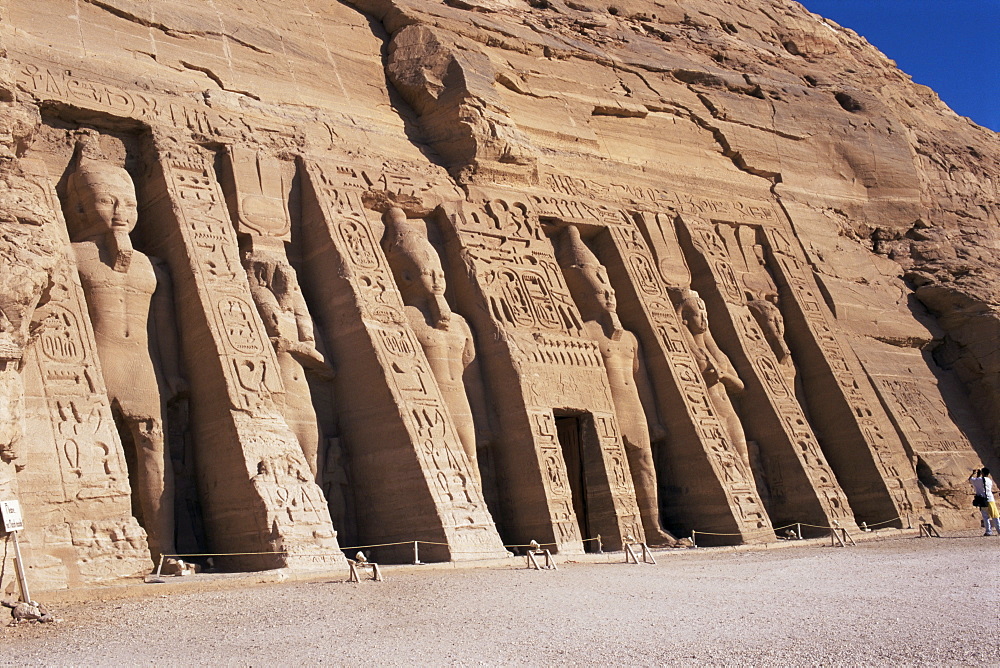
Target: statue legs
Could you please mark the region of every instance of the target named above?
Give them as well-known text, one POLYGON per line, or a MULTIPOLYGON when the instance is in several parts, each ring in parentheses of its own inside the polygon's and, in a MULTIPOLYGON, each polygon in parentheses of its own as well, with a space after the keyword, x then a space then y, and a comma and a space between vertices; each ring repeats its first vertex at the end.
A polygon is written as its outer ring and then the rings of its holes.
POLYGON ((720 382, 709 386, 709 395, 713 406, 733 446, 746 465, 750 466, 750 456, 745 434, 740 419, 724 386, 720 382))
POLYGON ((136 489, 132 492, 138 494, 144 520, 149 537, 148 542, 154 556, 176 552, 174 544, 174 489, 173 470, 166 443, 162 421, 151 418, 125 418, 136 448, 137 462, 136 489))
POLYGON ((661 528, 659 520, 659 509, 656 474, 651 449, 648 441, 638 442, 627 434, 623 434, 623 439, 630 469, 647 544, 656 546, 673 544, 677 541, 673 536, 661 528))
POLYGON ((289 427, 296 436, 310 471, 315 479, 318 473, 318 459, 320 436, 319 422, 312 401, 312 391, 309 385, 304 368, 294 357, 284 352, 278 352, 278 359, 285 391, 283 415, 289 427))

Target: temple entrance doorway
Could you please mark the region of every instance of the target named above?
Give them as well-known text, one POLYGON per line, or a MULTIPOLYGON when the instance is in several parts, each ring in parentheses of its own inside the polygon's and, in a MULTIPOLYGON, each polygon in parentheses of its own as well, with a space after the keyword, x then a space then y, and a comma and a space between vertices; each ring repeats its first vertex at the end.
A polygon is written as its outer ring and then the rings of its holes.
POLYGON ((587 476, 584 451, 583 422, 584 415, 567 415, 556 412, 555 417, 558 438, 566 467, 571 490, 574 510, 585 549, 589 552, 597 549, 591 532, 587 495, 587 476))

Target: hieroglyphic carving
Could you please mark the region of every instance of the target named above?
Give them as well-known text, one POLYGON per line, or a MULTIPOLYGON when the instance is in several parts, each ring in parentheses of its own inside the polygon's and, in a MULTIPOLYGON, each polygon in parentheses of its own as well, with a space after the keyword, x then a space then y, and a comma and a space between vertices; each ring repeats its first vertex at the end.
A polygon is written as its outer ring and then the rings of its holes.
POLYGON ((357 161, 347 162, 335 162, 327 159, 324 163, 324 169, 340 186, 360 195, 370 196, 376 193, 386 194, 394 201, 401 203, 422 203, 426 199, 461 199, 462 195, 453 182, 442 169, 434 170, 425 165, 408 163, 397 160, 386 160, 378 164, 364 164, 357 161))
POLYGON ((246 136, 260 137, 270 135, 294 136, 297 132, 294 127, 273 118, 246 113, 222 113, 210 107, 182 101, 180 96, 167 96, 145 91, 128 90, 103 82, 97 73, 49 68, 26 60, 17 64, 14 73, 18 87, 42 99, 55 100, 98 111, 110 113, 120 117, 136 119, 151 125, 161 125, 173 128, 186 127, 193 133, 220 138, 239 139, 246 136))
MULTIPOLYGON (((26 533, 30 543, 42 554, 54 546, 71 562, 77 562, 81 575, 96 579, 130 575, 149 566, 149 550, 145 533, 131 514, 129 497, 131 492, 123 450, 108 400, 83 292, 52 180, 42 163, 23 159, 22 166, 37 193, 60 244, 63 259, 54 270, 48 301, 34 314, 32 327, 37 336, 24 352, 27 432, 33 436, 26 443, 31 470, 18 489, 21 500, 41 522, 29 524, 26 533), (70 504, 88 520, 66 523, 65 509, 70 504), (57 547, 49 543, 49 538, 57 535, 64 538, 57 547)), ((42 569, 35 579, 61 578, 42 569)))
MULTIPOLYGON (((77 273, 60 207, 42 164, 24 161, 38 187, 41 201, 47 202, 60 239, 64 245, 65 260, 57 268, 48 302, 35 313, 37 339, 26 357, 36 366, 40 387, 28 387, 28 393, 45 402, 46 410, 28 412, 29 421, 46 415, 51 422, 55 458, 58 462, 64 501, 129 497, 131 491, 122 448, 108 401, 103 377, 99 369, 93 332, 87 315, 87 307, 77 273)), ((129 511, 126 505, 122 510, 126 516, 129 511)))
MULTIPOLYGON (((622 450, 621 431, 613 414, 595 412, 593 416, 603 462, 611 492, 611 498, 615 500, 635 498, 637 496, 634 482, 630 474, 627 456, 622 450)), ((654 534, 645 530, 638 505, 633 507, 617 503, 617 517, 621 535, 628 541, 629 536, 637 540, 642 536, 648 541, 654 540, 654 534)), ((655 535, 658 541, 659 531, 655 535)))
POLYGON ((38 366, 41 387, 33 390, 44 392, 54 430, 56 450, 61 476, 64 501, 129 496, 130 487, 120 444, 103 386, 103 380, 96 368, 95 351, 88 337, 89 330, 77 309, 83 305, 70 276, 63 274, 59 289, 54 290, 54 298, 36 314, 42 328, 37 352, 29 356, 38 366))
POLYGON ((457 224, 464 251, 475 266, 482 271, 479 281, 494 320, 518 330, 559 333, 578 338, 582 328, 582 322, 572 300, 549 243, 542 233, 537 216, 524 201, 495 199, 484 203, 482 208, 459 214, 460 220, 457 224))
POLYGON ((924 495, 935 515, 935 521, 946 527, 962 525, 966 496, 968 471, 976 467, 980 460, 968 436, 962 431, 942 397, 942 390, 925 357, 927 353, 914 349, 889 349, 879 346, 859 351, 861 360, 889 417, 907 448, 924 488, 933 493, 924 495))
POLYGON ((543 480, 549 501, 550 519, 561 542, 575 542, 581 539, 580 530, 573 508, 572 492, 557 435, 556 425, 551 410, 529 410, 528 414, 543 474, 543 480))
POLYGON ((777 273, 788 287, 788 298, 795 302, 839 389, 842 398, 850 408, 850 414, 865 445, 872 456, 897 513, 901 516, 911 512, 920 495, 916 488, 916 479, 896 434, 890 425, 853 352, 841 341, 800 248, 789 240, 788 231, 775 227, 766 227, 763 232, 773 259, 772 270, 777 273))
POLYGON ((242 145, 228 146, 227 165, 232 174, 233 195, 229 204, 235 211, 234 219, 238 233, 289 241, 291 224, 286 197, 287 186, 280 161, 264 152, 242 145))
MULTIPOLYGON (((614 415, 614 406, 599 347, 584 334, 582 318, 571 296, 550 241, 543 234, 536 208, 529 198, 486 196, 481 199, 481 204, 458 208, 448 218, 450 230, 488 311, 493 334, 480 333, 480 339, 491 339, 507 349, 494 355, 505 358, 517 369, 524 409, 532 423, 533 453, 523 455, 536 460, 545 494, 548 516, 558 537, 578 542, 580 529, 573 511, 572 491, 561 484, 567 475, 554 424, 544 430, 545 420, 552 421, 553 407, 569 407, 594 414, 614 415), (569 518, 566 525, 561 524, 563 515, 569 518)), ((613 419, 610 435, 602 441, 601 471, 587 471, 588 489, 577 491, 587 496, 591 509, 599 506, 603 511, 599 520, 591 513, 589 531, 599 532, 610 541, 623 540, 629 531, 638 538, 642 533, 630 524, 638 515, 633 485, 615 485, 623 465, 627 469, 623 440, 613 419), (608 480, 608 486, 600 491, 596 480, 608 480)), ((569 544, 560 549, 579 549, 569 544)))
MULTIPOLYGON (((188 329, 207 327, 227 393, 229 425, 220 439, 218 428, 210 432, 212 450, 245 460, 246 478, 227 474, 225 490, 216 485, 206 500, 206 522, 215 542, 237 550, 258 551, 263 548, 289 553, 280 559, 286 564, 299 560, 334 563, 341 560, 336 549, 336 535, 320 490, 309 474, 309 466, 292 432, 281 417, 281 396, 284 391, 275 351, 253 302, 247 276, 240 262, 237 240, 221 187, 206 156, 195 148, 178 148, 163 137, 158 143, 161 182, 154 181, 149 188, 159 185, 162 190, 149 200, 150 211, 162 216, 160 235, 173 235, 165 247, 171 255, 175 275, 182 274, 189 294, 199 301, 200 309, 181 309, 188 329), (260 512, 246 514, 241 525, 231 522, 231 506, 253 507, 260 512), (204 324, 194 324, 202 317, 204 324)), ((199 463, 201 480, 218 476, 220 469, 199 463)), ((212 385, 193 386, 192 395, 195 401, 212 385)), ((272 565, 265 558, 254 563, 272 565)), ((199 424, 196 429, 207 429, 209 425, 199 424)))
MULTIPOLYGON (((772 472, 778 460, 796 461, 807 474, 809 485, 800 487, 815 495, 825 516, 816 520, 839 521, 843 525, 853 521, 846 495, 840 487, 795 396, 795 390, 781 366, 758 321, 747 306, 747 295, 752 293, 736 271, 730 258, 730 251, 711 225, 682 216, 681 220, 695 252, 701 256, 711 272, 715 287, 723 298, 727 311, 716 316, 728 316, 735 332, 746 364, 750 366, 762 392, 753 394, 747 399, 756 407, 766 406, 778 419, 781 430, 773 435, 781 437, 759 445, 766 451, 777 452, 777 456, 766 458, 773 462, 766 472, 773 501, 779 509, 786 503, 795 505, 799 500, 786 497, 783 482, 793 473, 786 470, 776 477, 772 472)), ((782 507, 783 514, 791 518, 802 511, 800 507, 782 507)), ((755 414, 755 421, 761 422, 762 416, 755 414)))
POLYGON ((779 218, 772 202, 751 201, 674 191, 632 183, 604 182, 551 172, 544 175, 543 183, 553 194, 532 196, 532 200, 541 215, 552 215, 571 222, 593 220, 607 223, 622 222, 621 211, 608 203, 613 202, 656 211, 671 209, 677 212, 723 220, 777 222, 779 218))
POLYGON ((503 553, 502 547, 475 476, 427 359, 406 318, 402 298, 395 286, 389 265, 374 235, 358 190, 352 186, 353 171, 307 161, 305 169, 322 211, 326 234, 340 261, 339 274, 349 281, 359 315, 371 344, 371 354, 376 357, 402 420, 401 426, 407 435, 407 447, 413 447, 427 487, 435 503, 434 511, 420 515, 442 517, 444 526, 440 527, 456 557, 461 558, 460 553, 503 553))
POLYGON ((273 406, 272 394, 284 392, 274 350, 268 343, 267 333, 249 297, 245 273, 240 263, 238 247, 221 189, 209 164, 198 154, 166 155, 161 163, 169 195, 177 205, 181 234, 192 257, 191 265, 198 283, 204 291, 208 315, 218 336, 216 342, 228 381, 226 385, 232 407, 249 411, 273 406))
MULTIPOLYGON (((722 424, 710 400, 708 390, 697 363, 689 349, 681 324, 665 287, 660 282, 654 295, 645 290, 637 290, 640 303, 656 335, 656 343, 665 359, 674 384, 684 405, 683 428, 691 430, 691 436, 675 434, 675 438, 696 438, 700 442, 717 477, 724 489, 739 531, 745 540, 760 540, 766 536, 762 529, 770 528, 770 522, 757 494, 749 469, 726 435, 722 424)), ((611 227, 609 231, 616 251, 633 284, 653 285, 635 274, 637 268, 653 266, 653 259, 642 237, 636 230, 625 227, 611 227)))

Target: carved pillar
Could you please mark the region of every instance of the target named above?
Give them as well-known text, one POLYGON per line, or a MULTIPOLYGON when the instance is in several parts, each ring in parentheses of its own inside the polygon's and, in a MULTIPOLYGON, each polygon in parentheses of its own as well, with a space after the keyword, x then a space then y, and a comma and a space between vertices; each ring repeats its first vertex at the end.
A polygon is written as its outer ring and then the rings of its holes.
MULTIPOLYGON (((455 560, 507 556, 448 410, 423 351, 407 321, 402 300, 366 210, 361 203, 361 191, 347 187, 337 168, 307 161, 303 221, 303 284, 324 330, 329 347, 338 364, 338 407, 355 483, 360 538, 365 544, 420 540, 439 544, 421 547, 422 559, 455 560)), ((413 557, 411 545, 380 548, 379 559, 403 559, 413 557)))
POLYGON ((25 414, 24 462, 31 462, 17 476, 29 550, 25 557, 31 568, 30 580, 40 588, 52 588, 131 575, 152 567, 145 534, 131 514, 129 479, 120 437, 116 429, 97 356, 95 340, 61 209, 43 163, 25 160, 21 163, 38 192, 39 205, 45 206, 61 246, 62 258, 54 274, 48 302, 35 311, 33 320, 37 337, 27 349, 24 358, 25 414))
POLYGON ((790 384, 759 323, 747 306, 748 287, 743 280, 744 274, 736 271, 721 237, 712 229, 711 224, 682 216, 681 241, 686 247, 695 285, 710 307, 713 329, 733 345, 729 347, 730 357, 747 387, 740 398, 743 420, 748 436, 758 444, 771 502, 769 513, 776 524, 785 525, 800 521, 827 527, 835 520, 845 529, 853 526, 854 518, 846 496, 838 483, 795 395, 794 385, 790 384))
MULTIPOLYGON (((760 499, 747 465, 729 440, 710 400, 707 387, 687 342, 661 273, 641 233, 633 227, 609 226, 607 248, 609 269, 614 285, 625 287, 623 302, 637 303, 641 311, 636 319, 642 326, 635 329, 641 340, 669 439, 665 460, 664 525, 686 531, 695 530, 730 535, 698 539, 716 542, 764 542, 774 539, 770 521, 760 499)), ((666 268, 687 283, 682 259, 677 267, 672 263, 666 268)), ((671 249, 665 246, 660 259, 670 257, 671 249)))
MULTIPOLYGON (((836 327, 799 245, 782 229, 769 227, 764 229, 770 266, 777 280, 792 351, 802 370, 801 376, 811 420, 825 454, 850 502, 858 521, 881 524, 912 512, 922 504, 914 469, 855 353, 836 327)), ((889 525, 906 526, 898 520, 889 525)))
POLYGON ((155 149, 157 162, 145 184, 143 216, 149 219, 148 237, 157 254, 169 261, 179 308, 178 321, 187 368, 191 371, 191 420, 199 450, 197 455, 199 487, 210 548, 218 552, 288 552, 279 556, 244 556, 225 559, 226 567, 249 569, 343 563, 322 491, 315 483, 296 439, 282 418, 280 396, 283 390, 275 354, 253 302, 223 194, 208 157, 197 148, 158 138, 155 149))
POLYGON ((452 258, 461 258, 466 280, 466 310, 477 332, 487 381, 491 384, 501 427, 497 458, 506 535, 516 542, 552 542, 563 552, 580 552, 582 538, 601 535, 604 545, 616 550, 628 535, 642 541, 644 536, 634 489, 602 357, 596 343, 582 333, 582 319, 573 302, 549 240, 543 234, 537 217, 522 202, 496 199, 484 205, 448 205, 442 214, 452 258), (570 481, 555 419, 578 420, 584 480, 570 481), (578 508, 586 508, 586 517, 579 517, 574 508, 574 492, 578 508))
MULTIPOLYGON (((967 528, 972 510, 968 502, 970 470, 984 465, 969 436, 961 430, 956 417, 962 410, 960 402, 948 407, 944 397, 962 396, 965 392, 944 372, 937 378, 934 372, 936 365, 929 351, 912 348, 899 348, 878 343, 857 352, 888 416, 902 440, 921 485, 925 502, 931 509, 931 517, 937 525, 947 529, 967 528)), ((968 433, 981 442, 982 436, 974 429, 968 433)), ((970 426, 970 419, 963 426, 970 426)))

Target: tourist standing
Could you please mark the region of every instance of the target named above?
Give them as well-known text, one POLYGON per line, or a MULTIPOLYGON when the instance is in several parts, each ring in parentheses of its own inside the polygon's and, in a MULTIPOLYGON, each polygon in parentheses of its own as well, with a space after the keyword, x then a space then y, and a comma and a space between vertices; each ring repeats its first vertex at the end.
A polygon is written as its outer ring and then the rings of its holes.
POLYGON ((973 470, 969 480, 973 487, 976 497, 973 504, 980 508, 985 529, 985 536, 993 535, 993 529, 995 525, 997 535, 1000 535, 1000 517, 994 495, 994 483, 990 477, 990 471, 987 467, 977 470, 973 470))

